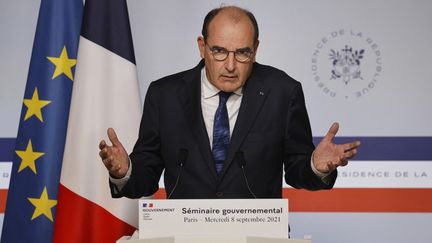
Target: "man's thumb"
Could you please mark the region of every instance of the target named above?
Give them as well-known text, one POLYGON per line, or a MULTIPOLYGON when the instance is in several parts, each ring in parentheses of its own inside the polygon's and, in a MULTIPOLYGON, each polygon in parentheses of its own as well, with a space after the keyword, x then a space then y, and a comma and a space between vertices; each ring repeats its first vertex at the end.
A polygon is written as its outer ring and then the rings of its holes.
POLYGON ((331 142, 334 138, 335 137, 337 132, 338 132, 339 126, 340 125, 336 122, 334 122, 330 128, 327 134, 325 135, 324 140, 331 142))
POLYGON ((109 139, 113 145, 114 146, 122 146, 121 143, 118 138, 113 128, 108 128, 107 133, 109 139))

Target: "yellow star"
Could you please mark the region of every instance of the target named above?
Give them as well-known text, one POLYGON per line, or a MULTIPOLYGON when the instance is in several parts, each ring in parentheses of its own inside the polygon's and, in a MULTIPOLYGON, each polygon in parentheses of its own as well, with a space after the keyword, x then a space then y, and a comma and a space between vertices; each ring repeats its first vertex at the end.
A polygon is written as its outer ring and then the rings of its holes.
POLYGON ((71 80, 73 81, 72 67, 76 65, 76 59, 69 59, 67 51, 65 46, 64 46, 61 53, 59 57, 47 57, 56 67, 54 73, 52 77, 52 79, 56 79, 55 78, 63 73, 71 80))
POLYGON ((44 189, 40 197, 41 198, 28 198, 28 199, 35 207, 35 209, 32 216, 32 220, 38 217, 43 214, 44 215, 53 222, 53 220, 51 208, 52 208, 57 204, 57 200, 52 200, 48 198, 48 194, 45 186, 44 189))
POLYGON ((44 155, 44 153, 40 152, 34 152, 32 147, 32 143, 30 139, 27 146, 27 147, 25 151, 21 151, 17 150, 15 151, 18 156, 22 159, 21 162, 18 172, 20 172, 27 167, 28 167, 36 174, 37 174, 36 170, 35 161, 37 159, 44 155))
POLYGON ((39 100, 39 97, 37 88, 35 88, 33 95, 31 99, 24 99, 24 104, 28 107, 24 120, 25 121, 34 115, 42 122, 43 122, 43 119, 41 109, 45 106, 52 102, 48 100, 39 100))

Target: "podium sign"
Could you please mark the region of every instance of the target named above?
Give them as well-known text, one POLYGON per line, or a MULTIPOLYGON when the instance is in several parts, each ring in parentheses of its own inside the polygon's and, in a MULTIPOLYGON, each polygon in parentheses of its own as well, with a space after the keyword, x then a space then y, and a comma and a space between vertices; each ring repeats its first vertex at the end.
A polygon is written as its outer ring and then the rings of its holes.
POLYGON ((139 200, 139 239, 173 236, 182 236, 192 235, 197 236, 201 235, 206 236, 210 235, 241 236, 266 237, 288 239, 288 199, 247 199, 203 200, 199 199, 189 200, 149 200, 139 200))

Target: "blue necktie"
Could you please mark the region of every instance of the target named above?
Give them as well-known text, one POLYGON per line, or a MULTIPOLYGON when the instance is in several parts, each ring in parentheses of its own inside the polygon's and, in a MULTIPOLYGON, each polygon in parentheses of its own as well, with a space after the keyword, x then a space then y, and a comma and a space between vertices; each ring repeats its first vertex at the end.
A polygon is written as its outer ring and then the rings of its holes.
POLYGON ((222 90, 219 94, 219 105, 215 113, 213 131, 213 137, 212 150, 213 156, 215 163, 216 170, 218 174, 222 171, 224 162, 226 158, 229 144, 230 142, 230 134, 229 121, 226 103, 229 97, 233 93, 222 92, 222 90))

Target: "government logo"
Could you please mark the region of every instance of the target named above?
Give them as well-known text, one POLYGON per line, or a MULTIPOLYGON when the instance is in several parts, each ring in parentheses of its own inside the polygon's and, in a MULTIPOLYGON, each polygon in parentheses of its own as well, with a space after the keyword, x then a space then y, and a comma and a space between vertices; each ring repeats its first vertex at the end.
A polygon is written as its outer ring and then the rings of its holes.
POLYGON ((343 29, 331 32, 327 35, 322 37, 317 43, 314 48, 311 60, 311 70, 316 87, 322 91, 323 95, 333 98, 350 99, 356 99, 364 97, 374 90, 377 85, 382 74, 382 54, 378 44, 370 37, 358 31, 343 29))

